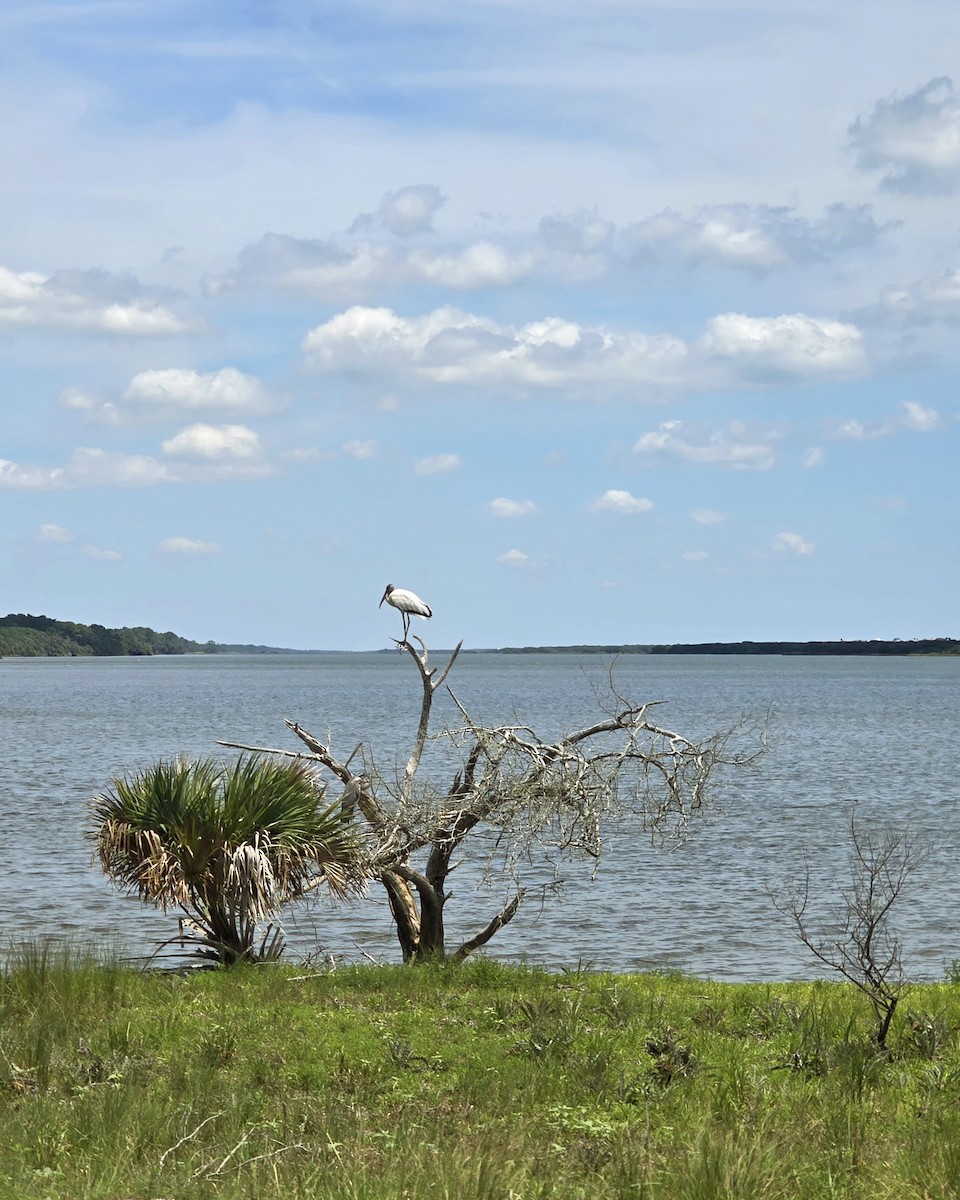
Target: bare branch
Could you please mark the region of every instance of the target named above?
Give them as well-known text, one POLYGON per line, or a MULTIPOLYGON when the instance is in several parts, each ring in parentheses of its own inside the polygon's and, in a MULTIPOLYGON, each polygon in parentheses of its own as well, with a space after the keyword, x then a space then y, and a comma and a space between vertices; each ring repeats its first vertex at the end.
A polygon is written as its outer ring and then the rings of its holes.
POLYGON ((487 944, 498 931, 511 921, 518 909, 524 897, 525 890, 521 889, 516 894, 487 925, 487 926, 473 937, 464 941, 452 956, 455 961, 461 961, 467 957, 476 950, 487 944))
POLYGON ((844 977, 869 999, 876 1021, 875 1041, 884 1050, 892 1021, 907 981, 904 972, 901 941, 889 923, 892 908, 906 890, 911 877, 929 857, 929 848, 915 840, 906 830, 889 828, 876 832, 860 827, 855 806, 848 821, 850 884, 841 890, 841 907, 824 929, 816 930, 811 913, 812 872, 808 855, 803 853, 801 879, 771 897, 777 909, 792 921, 797 938, 819 961, 844 977))
POLYGON ((344 811, 359 810, 371 831, 365 871, 384 886, 405 961, 445 954, 444 914, 448 879, 461 858, 470 862, 477 883, 513 881, 515 896, 474 936, 465 940, 451 957, 461 959, 489 941, 514 916, 526 892, 526 870, 531 864, 552 869, 556 883, 561 862, 588 860, 595 874, 611 823, 632 819, 659 842, 683 840, 694 817, 708 806, 708 787, 719 766, 750 761, 748 756, 730 751, 733 729, 698 743, 653 720, 661 701, 631 702, 615 689, 611 669, 607 696, 596 698, 603 717, 550 742, 522 722, 489 726, 476 721, 448 686, 458 725, 431 732, 434 695, 445 684, 464 644, 459 642, 441 671, 431 667, 423 639, 406 637, 396 645, 413 660, 420 682, 420 707, 409 756, 390 779, 376 769, 362 742, 344 762, 320 740, 293 721, 286 722, 316 762, 344 785, 344 811), (440 763, 449 772, 443 785, 435 777, 440 763), (364 769, 350 765, 363 750, 364 769))

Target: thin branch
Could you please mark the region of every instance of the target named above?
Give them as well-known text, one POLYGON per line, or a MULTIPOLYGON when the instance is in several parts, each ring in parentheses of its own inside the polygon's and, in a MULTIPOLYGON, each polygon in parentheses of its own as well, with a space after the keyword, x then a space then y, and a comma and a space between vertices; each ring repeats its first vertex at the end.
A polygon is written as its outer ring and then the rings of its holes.
POLYGON ((476 950, 488 943, 497 932, 512 920, 518 909, 525 894, 525 889, 520 889, 515 895, 488 924, 485 928, 473 937, 464 941, 453 955, 454 961, 461 961, 467 957, 476 950))
POLYGON ((170 1147, 160 1156, 159 1165, 163 1167, 168 1156, 196 1136, 207 1124, 223 1115, 223 1110, 206 1118, 202 1121, 191 1131, 170 1147))

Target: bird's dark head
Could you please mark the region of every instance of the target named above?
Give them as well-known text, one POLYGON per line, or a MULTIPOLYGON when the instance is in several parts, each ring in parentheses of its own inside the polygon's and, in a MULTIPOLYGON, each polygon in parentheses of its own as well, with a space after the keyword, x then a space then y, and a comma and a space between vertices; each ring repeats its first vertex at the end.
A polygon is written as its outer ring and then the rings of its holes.
POLYGON ((389 595, 393 592, 394 588, 393 584, 388 584, 385 590, 378 607, 382 606, 383 602, 388 599, 389 595))

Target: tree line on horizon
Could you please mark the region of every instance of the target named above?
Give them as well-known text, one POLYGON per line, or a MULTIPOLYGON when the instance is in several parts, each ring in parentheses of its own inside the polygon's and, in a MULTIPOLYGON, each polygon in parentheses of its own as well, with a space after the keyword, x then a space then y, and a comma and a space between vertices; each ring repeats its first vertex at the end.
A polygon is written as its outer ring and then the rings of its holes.
POLYGON ((227 645, 212 642, 200 643, 180 636, 170 631, 159 632, 147 627, 108 628, 96 623, 89 625, 27 614, 10 614, 0 618, 0 657, 61 657, 177 655, 201 653, 212 654, 235 652, 258 653, 280 652, 269 647, 250 645, 227 645))
POLYGON ((898 656, 960 653, 960 638, 940 637, 941 638, 824 640, 800 641, 749 641, 660 644, 535 646, 499 649, 498 653, 515 654, 589 653, 662 655, 667 654, 784 655, 841 656, 845 655, 864 656, 873 655, 898 656))
MULTIPOLYGON (((0 617, 0 657, 154 656, 161 655, 244 653, 275 654, 299 651, 253 644, 228 644, 193 641, 169 631, 159 632, 147 627, 108 628, 96 623, 90 625, 19 613, 0 617)), ((795 641, 754 641, 661 644, 585 644, 557 646, 502 647, 488 652, 508 654, 655 654, 798 655, 871 655, 894 656, 960 654, 960 639, 942 637, 938 638, 795 641)))

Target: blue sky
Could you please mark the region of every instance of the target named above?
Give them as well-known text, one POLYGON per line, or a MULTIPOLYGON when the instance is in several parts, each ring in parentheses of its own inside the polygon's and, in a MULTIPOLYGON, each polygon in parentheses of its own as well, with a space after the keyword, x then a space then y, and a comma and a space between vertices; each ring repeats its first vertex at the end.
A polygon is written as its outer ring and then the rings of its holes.
POLYGON ((636 0, 341 0, 340 4, 201 0, 8 0, 0 13, 0 608, 111 626, 146 625, 197 639, 331 649, 378 649, 400 630, 398 615, 376 606, 387 582, 418 591, 436 611, 423 633, 434 646, 787 639, 957 636, 960 240, 960 10, 953 0, 644 3, 636 0))

